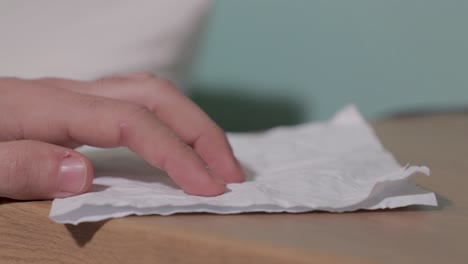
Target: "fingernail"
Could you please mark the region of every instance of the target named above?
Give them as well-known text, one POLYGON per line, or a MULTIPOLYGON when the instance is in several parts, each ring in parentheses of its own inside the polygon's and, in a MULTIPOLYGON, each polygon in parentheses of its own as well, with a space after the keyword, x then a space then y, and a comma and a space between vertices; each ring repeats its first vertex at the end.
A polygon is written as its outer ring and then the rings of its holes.
POLYGON ((64 193, 68 193, 75 194, 81 192, 85 185, 86 181, 86 175, 87 171, 85 163, 79 158, 71 155, 63 159, 60 166, 59 175, 59 188, 60 192, 64 193))

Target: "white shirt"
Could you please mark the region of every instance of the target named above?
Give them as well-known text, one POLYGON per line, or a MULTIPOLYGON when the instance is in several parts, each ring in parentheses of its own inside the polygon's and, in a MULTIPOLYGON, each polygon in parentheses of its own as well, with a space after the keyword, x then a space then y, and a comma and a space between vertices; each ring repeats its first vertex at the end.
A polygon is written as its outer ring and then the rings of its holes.
POLYGON ((190 61, 197 33, 209 6, 209 0, 85 0, 76 1, 68 0, 39 0, 35 1, 17 0, 0 0, 0 76, 12 76, 30 78, 49 76, 79 79, 93 79, 112 74, 145 70, 171 79, 176 82, 181 80, 190 61))

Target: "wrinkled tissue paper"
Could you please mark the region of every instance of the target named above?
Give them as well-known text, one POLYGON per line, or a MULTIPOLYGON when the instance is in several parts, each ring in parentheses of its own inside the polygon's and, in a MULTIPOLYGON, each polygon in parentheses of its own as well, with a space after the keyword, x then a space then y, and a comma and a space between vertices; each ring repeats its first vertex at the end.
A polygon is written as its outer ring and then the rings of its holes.
POLYGON ((280 127, 257 133, 230 133, 228 137, 236 156, 244 168, 248 179, 243 183, 228 184, 228 193, 215 197, 201 197, 188 195, 175 185, 163 171, 153 168, 124 148, 105 150, 86 146, 78 149, 92 160, 95 167, 95 179, 90 192, 77 196, 53 200, 49 218, 57 222, 76 224, 132 215, 147 215, 151 214, 166 215, 191 212, 205 212, 219 214, 231 214, 247 212, 286 212, 293 213, 313 211, 346 212, 361 209, 378 209, 402 207, 412 205, 437 206, 435 194, 420 187, 411 181, 411 177, 418 172, 429 176, 429 168, 420 166, 400 166, 391 154, 384 149, 371 128, 361 116, 354 106, 348 106, 337 114, 329 122, 319 123, 311 123, 289 127, 280 127))

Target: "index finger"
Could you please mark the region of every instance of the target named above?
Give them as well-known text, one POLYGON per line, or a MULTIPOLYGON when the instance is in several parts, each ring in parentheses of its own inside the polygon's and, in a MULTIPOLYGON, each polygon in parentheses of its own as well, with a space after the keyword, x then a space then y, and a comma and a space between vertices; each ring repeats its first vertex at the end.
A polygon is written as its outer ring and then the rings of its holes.
POLYGON ((34 99, 16 112, 18 119, 23 121, 22 125, 29 138, 48 141, 54 141, 58 137, 65 137, 81 143, 101 147, 107 147, 126 146, 144 159, 150 164, 166 171, 174 181, 178 185, 186 192, 190 194, 206 196, 219 195, 225 191, 225 186, 216 181, 202 158, 170 129, 154 116, 152 112, 145 107, 114 99, 77 93, 61 89, 54 89, 50 91, 30 91, 29 95, 34 99), (55 133, 54 138, 50 138, 51 131, 60 131, 55 133))
POLYGON ((227 182, 240 182, 244 180, 244 175, 239 163, 234 156, 230 145, 222 129, 204 112, 192 101, 165 79, 155 77, 150 74, 137 74, 133 76, 115 77, 98 80, 98 85, 94 82, 87 83, 61 79, 56 79, 50 80, 70 89, 82 93, 90 94, 131 101, 145 106, 149 109, 166 125, 174 131, 188 144, 192 146, 195 150, 204 160, 213 171, 227 182))

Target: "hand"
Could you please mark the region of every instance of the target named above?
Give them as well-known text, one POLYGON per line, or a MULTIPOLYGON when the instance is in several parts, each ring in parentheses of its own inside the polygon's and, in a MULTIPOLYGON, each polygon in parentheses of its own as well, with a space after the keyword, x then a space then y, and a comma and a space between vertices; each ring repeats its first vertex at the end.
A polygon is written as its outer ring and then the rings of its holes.
POLYGON ((244 176, 238 163, 222 130, 199 108, 166 80, 142 73, 125 76, 118 76, 89 82, 50 78, 31 80, 26 80, 11 78, 0 78, 0 196, 16 199, 45 199, 70 196, 86 192, 92 184, 93 170, 90 162, 86 157, 71 148, 84 144, 99 147, 109 147, 126 146, 144 159, 150 164, 166 171, 177 185, 190 195, 212 196, 224 193, 226 183, 243 181, 244 176))

